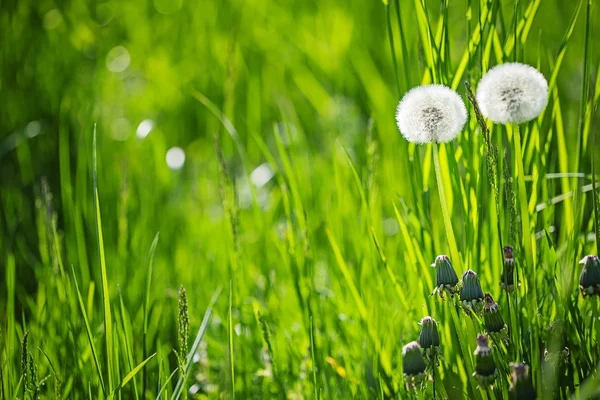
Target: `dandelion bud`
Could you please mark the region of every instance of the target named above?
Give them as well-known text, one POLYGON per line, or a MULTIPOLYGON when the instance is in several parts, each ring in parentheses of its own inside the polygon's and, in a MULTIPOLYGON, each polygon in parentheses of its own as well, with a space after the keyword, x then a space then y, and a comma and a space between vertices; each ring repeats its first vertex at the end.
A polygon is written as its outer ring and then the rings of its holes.
POLYGON ((484 313, 483 313, 486 330, 490 333, 499 333, 507 330, 507 326, 504 322, 500 313, 498 304, 493 300, 492 296, 486 292, 484 302, 484 313))
POLYGON ((500 284, 501 288, 505 289, 509 292, 514 292, 514 271, 515 261, 513 257, 513 247, 509 245, 504 247, 504 266, 502 274, 500 278, 500 284))
POLYGON ((448 293, 452 296, 456 291, 456 287, 459 281, 458 277, 447 255, 440 255, 436 257, 435 263, 431 265, 436 269, 436 289, 433 291, 443 297, 444 292, 448 293))
POLYGON ((477 339, 477 346, 474 352, 475 358, 475 371, 473 375, 482 387, 491 385, 497 377, 498 373, 492 354, 492 350, 489 346, 487 335, 478 334, 477 339))
POLYGON ((405 377, 407 386, 411 388, 416 388, 416 385, 420 384, 425 378, 426 364, 421 352, 421 348, 418 342, 414 341, 405 345, 402 350, 402 359, 403 373, 405 377))
POLYGON ((600 261, 598 257, 593 255, 587 255, 578 263, 584 265, 580 277, 580 288, 581 292, 584 297, 589 296, 600 295, 600 261))
POLYGON ((509 363, 512 368, 511 379, 511 384, 509 390, 510 394, 509 395, 511 399, 520 400, 530 400, 535 399, 537 395, 528 372, 528 366, 522 363, 509 363))
POLYGON ((416 87, 407 92, 398 105, 396 115, 397 124, 402 135, 409 141, 417 144, 447 142, 455 139, 462 129, 467 119, 467 114, 465 106, 461 98, 454 90, 442 85, 435 84, 416 87))
POLYGON ((484 297, 483 293, 478 276, 475 272, 471 270, 467 270, 462 277, 463 283, 462 288, 460 292, 460 299, 463 305, 468 309, 476 311, 480 311, 482 303, 484 297))
POLYGON ((424 351, 425 358, 430 361, 436 357, 439 353, 439 346, 440 342, 437 327, 437 323, 434 319, 429 316, 425 316, 420 322, 421 328, 418 339, 419 344, 424 351))
POLYGON ((496 123, 506 124, 513 123, 517 124, 529 121, 537 117, 546 106, 548 95, 548 83, 542 74, 533 67, 519 63, 507 63, 493 68, 486 73, 478 84, 476 97, 482 114, 496 123))

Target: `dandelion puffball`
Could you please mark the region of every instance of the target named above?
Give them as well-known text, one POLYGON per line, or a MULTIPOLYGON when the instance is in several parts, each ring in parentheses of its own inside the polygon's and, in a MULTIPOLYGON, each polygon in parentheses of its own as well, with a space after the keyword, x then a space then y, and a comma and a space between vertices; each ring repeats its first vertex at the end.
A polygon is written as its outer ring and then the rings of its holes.
POLYGON ((542 74, 536 69, 528 65, 517 63, 507 63, 493 68, 486 73, 478 84, 476 97, 482 114, 494 122, 503 124, 527 122, 537 117, 543 110, 547 104, 548 92, 548 83, 542 74))
POLYGON ((416 87, 407 92, 398 105, 396 115, 397 124, 401 133, 408 141, 420 144, 435 142, 447 142, 453 140, 461 131, 467 119, 467 114, 465 106, 460 96, 454 90, 442 85, 435 84, 416 87))

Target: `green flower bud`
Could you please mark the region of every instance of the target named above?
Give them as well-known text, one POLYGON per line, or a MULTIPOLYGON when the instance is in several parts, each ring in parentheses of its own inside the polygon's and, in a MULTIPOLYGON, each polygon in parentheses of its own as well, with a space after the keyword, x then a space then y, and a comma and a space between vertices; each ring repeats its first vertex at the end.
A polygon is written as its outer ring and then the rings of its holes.
POLYGON ((474 352, 475 358, 475 371, 473 375, 482 387, 491 385, 495 380, 498 375, 498 373, 492 354, 492 350, 489 346, 487 335, 478 334, 477 339, 477 346, 474 352))
POLYGON ((536 399, 537 395, 532 383, 532 381, 528 373, 528 366, 522 363, 509 363, 512 368, 511 379, 511 384, 509 388, 509 398, 517 400, 531 400, 536 399))
POLYGON ((435 262, 432 267, 436 268, 436 287, 433 293, 436 293, 443 297, 445 291, 452 297, 456 291, 456 287, 459 281, 458 277, 447 255, 440 255, 436 257, 435 262))
POLYGON ((498 304, 493 300, 492 296, 486 292, 484 302, 484 313, 483 313, 485 325, 487 332, 492 333, 499 333, 507 330, 507 326, 504 322, 500 313, 498 304))
POLYGON ((437 328, 437 324, 435 320, 429 316, 426 316, 420 321, 421 329, 418 339, 418 342, 422 349, 426 349, 434 347, 439 347, 439 337, 437 328))
POLYGON ((480 311, 484 296, 480 283, 478 275, 472 270, 467 270, 462 277, 463 283, 462 288, 460 292, 460 299, 462 303, 466 308, 477 311, 480 311))
POLYGON ((514 273, 515 261, 513 257, 513 247, 509 245, 504 247, 504 267, 500 279, 500 284, 501 288, 505 289, 509 292, 514 292, 514 273))
POLYGON ((421 352, 421 348, 418 342, 414 341, 405 345, 402 350, 402 359, 403 373, 405 378, 406 384, 409 389, 416 389, 417 386, 425 380, 426 376, 425 372, 426 368, 426 364, 421 352))
POLYGON ((418 339, 418 343, 424 351, 422 352, 427 363, 435 362, 437 365, 437 359, 440 355, 440 351, 439 346, 440 342, 437 327, 437 322, 429 316, 425 316, 419 323, 421 328, 418 339))
POLYGON ((583 297, 596 295, 600 296, 600 261, 597 256, 591 255, 587 255, 578 263, 584 265, 580 277, 580 289, 583 297))

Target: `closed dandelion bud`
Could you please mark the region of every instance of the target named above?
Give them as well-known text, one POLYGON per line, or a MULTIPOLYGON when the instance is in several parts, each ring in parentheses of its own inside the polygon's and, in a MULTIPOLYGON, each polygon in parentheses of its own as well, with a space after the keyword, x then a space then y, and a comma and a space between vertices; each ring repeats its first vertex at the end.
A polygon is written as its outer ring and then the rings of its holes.
POLYGON ((481 310, 481 308, 484 296, 480 283, 478 275, 472 270, 467 270, 462 277, 463 284, 460 293, 460 299, 463 305, 470 310, 479 311, 481 310))
POLYGON ((533 67, 519 63, 507 63, 493 68, 486 73, 478 84, 476 97, 482 114, 496 123, 507 124, 520 124, 531 120, 537 117, 547 105, 548 91, 547 81, 541 73, 533 67))
POLYGON ((580 288, 581 292, 584 297, 589 296, 600 295, 600 261, 598 257, 593 255, 587 255, 578 263, 584 265, 580 277, 580 288))
POLYGON ((504 247, 504 266, 500 280, 500 287, 510 292, 514 292, 514 273, 515 261, 513 257, 513 247, 509 245, 504 247))
POLYGON ((528 365, 521 363, 509 363, 512 369, 511 378, 511 384, 509 388, 509 395, 511 399, 520 400, 530 400, 535 399, 537 395, 528 372, 528 365))
POLYGON ((499 307, 490 294, 486 292, 484 302, 484 313, 483 313, 485 325, 487 332, 492 333, 499 333, 507 330, 507 327, 503 320, 501 315, 499 311, 499 307))
POLYGON ((441 297, 443 297, 445 291, 452 296, 456 291, 456 287, 459 281, 458 277, 447 255, 440 255, 436 257, 435 262, 432 267, 436 268, 436 287, 433 293, 437 293, 441 297))
POLYGON ((437 328, 437 324, 435 320, 429 316, 425 316, 420 322, 421 328, 418 339, 418 343, 424 351, 424 355, 428 362, 437 357, 440 353, 439 348, 440 342, 437 328))
POLYGON ((478 334, 477 339, 477 346, 474 352, 475 358, 475 371, 473 375, 478 381, 481 386, 488 386, 492 384, 496 378, 498 374, 492 353, 492 350, 489 345, 487 336, 485 335, 478 334))
POLYGON ((442 85, 435 84, 416 87, 407 92, 398 105, 396 115, 397 124, 401 133, 408 141, 419 144, 446 142, 453 140, 462 130, 467 118, 466 108, 460 96, 454 90, 442 85))
POLYGON ((426 376, 425 372, 426 368, 426 364, 421 352, 421 348, 418 342, 414 341, 405 345, 402 350, 402 359, 403 373, 405 377, 407 386, 414 388, 424 380, 426 376))

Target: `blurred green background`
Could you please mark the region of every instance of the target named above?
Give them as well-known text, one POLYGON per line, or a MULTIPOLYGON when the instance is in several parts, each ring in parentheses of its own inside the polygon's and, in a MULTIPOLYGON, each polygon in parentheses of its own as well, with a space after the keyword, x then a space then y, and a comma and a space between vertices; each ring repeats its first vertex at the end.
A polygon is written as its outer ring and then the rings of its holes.
MULTIPOLYGON (((298 278, 284 240, 290 229, 286 219, 286 201, 300 199, 306 214, 315 290, 321 296, 320 315, 340 315, 329 323, 344 324, 344 282, 331 269, 334 261, 324 228, 332 228, 368 303, 378 304, 376 319, 397 327, 383 338, 385 343, 397 342, 406 328, 405 318, 422 314, 418 303, 408 314, 379 280, 369 281, 373 270, 364 266, 378 258, 364 250, 371 239, 361 220, 361 200, 342 146, 360 169, 370 202, 371 223, 383 240, 399 235, 391 200, 404 201, 409 209, 416 206, 411 199, 411 161, 405 157, 407 144, 398 133, 393 116, 399 97, 390 49, 384 2, 372 0, 226 0, 22 1, 0 0, 0 264, 3 278, 7 262, 16 265, 16 314, 23 322, 34 318, 38 291, 52 270, 52 251, 43 246, 45 214, 56 216, 66 266, 73 265, 85 294, 92 280, 96 282, 96 312, 101 309, 92 184, 92 132, 97 123, 98 147, 98 178, 111 297, 117 302, 119 286, 133 321, 139 322, 149 246, 160 230, 153 287, 153 337, 166 349, 176 342, 176 291, 182 283, 188 290, 193 332, 197 328, 212 292, 220 285, 228 291, 234 247, 239 246, 241 257, 234 297, 237 334, 244 336, 243 327, 253 326, 252 299, 259 299, 278 339, 281 364, 305 355, 309 340, 302 327, 305 314, 295 301, 298 278), (220 177, 215 134, 235 189, 239 212, 238 243, 232 243, 220 193, 220 177), (292 155, 298 193, 289 193, 261 146, 279 155, 275 131, 281 133, 281 146, 292 155), (186 161, 179 170, 167 166, 167 150, 180 146, 186 161), (209 99, 231 124, 229 132, 200 99, 209 99), (49 192, 45 196, 42 181, 47 180, 49 192)), ((519 46, 518 59, 536 66, 548 77, 578 2, 572 0, 541 0, 525 46, 519 46)), ((575 152, 582 73, 584 18, 581 11, 556 83, 562 106, 567 151, 575 152)), ((402 92, 422 81, 425 65, 414 1, 399 1, 409 59, 402 59, 397 24, 393 24, 402 92)), ((453 0, 449 2, 450 65, 457 66, 478 18, 479 1, 453 0)), ((213 350, 215 382, 227 382, 226 351, 227 325, 216 325, 206 339, 213 350)), ((432 240, 424 252, 429 257, 445 250, 436 245, 443 234, 437 197, 428 192, 418 195, 431 202, 432 240)), ((261 348, 260 335, 242 339, 240 375, 251 374, 262 365, 249 343, 261 348)), ((350 338, 320 325, 329 354, 341 357, 350 338)), ((496 23, 501 41, 510 31, 515 2, 502 0, 496 23)), ((391 238, 386 249, 391 264, 404 257, 401 242, 391 238)), ((476 56, 462 79, 476 87, 481 69, 476 56)), ((39 332, 54 328, 50 321, 60 319, 60 310, 45 310, 51 315, 37 320, 39 332)), ((37 335, 46 347, 62 347, 64 335, 37 335)), ((438 21, 443 1, 426 1, 430 21, 438 21)), ((600 44, 592 31, 592 76, 596 76, 600 44)), ((546 170, 558 172, 558 154, 550 150, 546 170)), ((222 296, 216 318, 227 319, 226 298, 222 296)), ((0 310, 6 308, 7 285, 0 283, 0 310)), ((521 15, 530 2, 522 1, 517 12, 521 15)), ((581 161, 581 170, 589 173, 588 159, 581 161)), ((288 366, 296 375, 302 364, 288 366)), ((402 278, 401 260, 394 267, 402 278)), ((552 195, 560 194, 560 187, 551 187, 552 195)), ((429 185, 435 184, 429 170, 429 185)))

